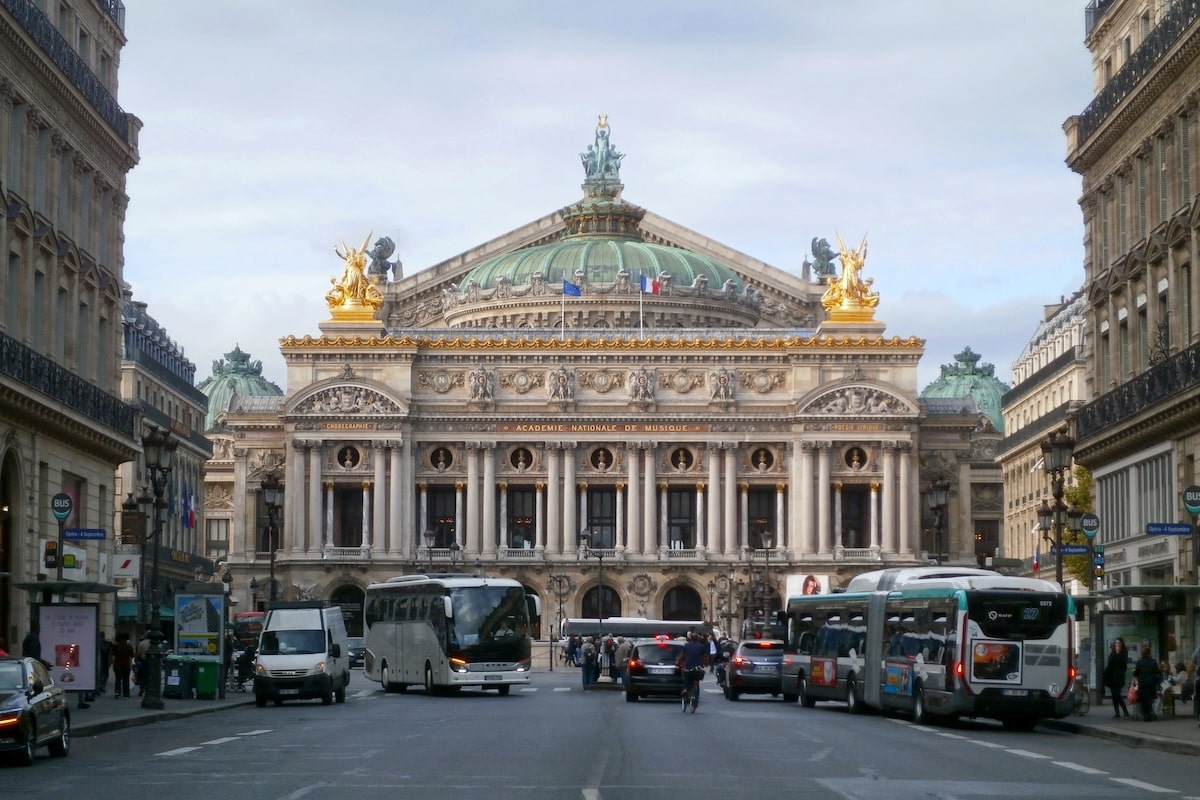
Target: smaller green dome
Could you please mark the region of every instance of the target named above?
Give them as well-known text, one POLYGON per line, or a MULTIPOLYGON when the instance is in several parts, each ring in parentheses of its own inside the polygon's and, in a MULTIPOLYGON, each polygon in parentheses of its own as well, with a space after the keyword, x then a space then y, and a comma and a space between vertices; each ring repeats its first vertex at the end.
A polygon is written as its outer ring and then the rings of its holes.
POLYGON ((236 397, 261 396, 281 396, 285 393, 278 385, 262 377, 262 361, 250 361, 249 355, 235 345, 235 350, 225 353, 226 359, 213 361, 213 375, 206 379, 197 387, 209 400, 204 429, 206 433, 214 430, 216 417, 228 409, 232 399, 236 397))
POLYGON ((980 356, 967 347, 955 356, 957 364, 941 365, 941 375, 925 388, 919 396, 924 399, 973 397, 980 411, 987 415, 996 431, 1002 433, 1004 428, 1001 407, 1002 396, 1011 388, 995 377, 993 364, 979 364, 980 356))

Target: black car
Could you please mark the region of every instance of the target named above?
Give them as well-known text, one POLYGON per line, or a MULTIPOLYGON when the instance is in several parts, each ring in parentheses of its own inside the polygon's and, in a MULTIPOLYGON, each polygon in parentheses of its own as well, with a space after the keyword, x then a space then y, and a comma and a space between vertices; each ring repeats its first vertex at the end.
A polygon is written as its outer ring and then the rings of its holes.
POLYGON ((752 639, 740 643, 730 659, 719 667, 718 680, 724 688, 725 698, 737 701, 741 694, 770 694, 777 697, 781 694, 781 666, 783 655, 783 641, 771 639, 752 639))
POLYGON ((51 755, 60 757, 68 755, 70 742, 70 714, 66 693, 53 679, 43 664, 35 658, 0 657, 0 751, 14 754, 18 764, 29 765, 33 764, 35 748, 46 745, 51 755))
POLYGON ((360 667, 364 666, 365 642, 364 637, 347 637, 347 650, 349 658, 349 668, 360 667))
POLYGON ((636 702, 639 698, 652 695, 678 698, 684 687, 683 673, 678 664, 686 639, 651 639, 637 641, 633 644, 628 665, 626 696, 627 702, 636 702))

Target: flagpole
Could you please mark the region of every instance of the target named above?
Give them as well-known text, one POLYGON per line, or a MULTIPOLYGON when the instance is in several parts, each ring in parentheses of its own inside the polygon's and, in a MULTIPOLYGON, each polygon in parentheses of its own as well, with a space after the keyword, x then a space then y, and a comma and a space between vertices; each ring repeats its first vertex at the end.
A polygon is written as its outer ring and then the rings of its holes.
POLYGON ((644 340, 644 318, 643 314, 644 298, 644 276, 641 276, 639 280, 639 332, 640 338, 644 340))
POLYGON ((562 286, 561 313, 560 323, 561 327, 560 336, 560 341, 565 341, 565 300, 566 294, 565 277, 564 279, 564 285, 562 286))

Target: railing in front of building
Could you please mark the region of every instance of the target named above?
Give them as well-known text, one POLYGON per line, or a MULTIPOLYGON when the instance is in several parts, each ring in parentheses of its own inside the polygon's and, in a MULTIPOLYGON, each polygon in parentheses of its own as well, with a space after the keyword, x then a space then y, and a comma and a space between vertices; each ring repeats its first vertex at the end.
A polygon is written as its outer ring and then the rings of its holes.
POLYGON ((1089 35, 1104 15, 1117 0, 1090 0, 1085 10, 1085 36, 1089 35))
MULTIPOLYGON (((32 0, 0 0, 17 22, 81 93, 123 141, 128 141, 128 117, 113 96, 46 16, 32 0)), ((109 14, 122 27, 124 18, 124 5, 114 0, 100 3, 109 14)))
POLYGON ((62 404, 128 438, 133 438, 135 426, 135 409, 117 397, 104 391, 8 335, 0 331, 0 373, 23 383, 62 404))
MULTIPOLYGON (((1200 0, 1178 0, 1131 55, 1129 59, 1111 78, 1079 116, 1079 143, 1083 143, 1094 134, 1123 101, 1133 92, 1144 78, 1149 75, 1180 38, 1200 16, 1200 0)), ((1097 17, 1101 16, 1106 8, 1101 8, 1097 17)))
POLYGON ((1157 405, 1168 401, 1187 390, 1195 388, 1200 381, 1200 343, 1196 343, 1170 357, 1084 406, 1077 412, 1075 436, 1079 442, 1100 434, 1106 429, 1152 410, 1157 405))

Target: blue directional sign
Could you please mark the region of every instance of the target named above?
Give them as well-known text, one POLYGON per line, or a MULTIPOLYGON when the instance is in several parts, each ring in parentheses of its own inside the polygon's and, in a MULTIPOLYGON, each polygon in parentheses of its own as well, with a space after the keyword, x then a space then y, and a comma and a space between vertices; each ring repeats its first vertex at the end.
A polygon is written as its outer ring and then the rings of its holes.
POLYGON ((1185 523, 1146 523, 1146 535, 1152 536, 1173 535, 1190 535, 1192 532, 1192 526, 1185 523))
POLYGON ((1089 551, 1088 545, 1082 545, 1069 544, 1060 546, 1062 548, 1051 546, 1051 554, 1061 553, 1063 555, 1086 555, 1089 551))
POLYGON ((69 540, 101 540, 106 539, 106 529, 66 528, 63 532, 64 539, 69 540))

